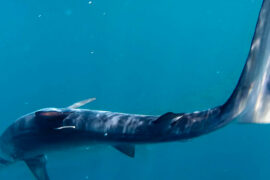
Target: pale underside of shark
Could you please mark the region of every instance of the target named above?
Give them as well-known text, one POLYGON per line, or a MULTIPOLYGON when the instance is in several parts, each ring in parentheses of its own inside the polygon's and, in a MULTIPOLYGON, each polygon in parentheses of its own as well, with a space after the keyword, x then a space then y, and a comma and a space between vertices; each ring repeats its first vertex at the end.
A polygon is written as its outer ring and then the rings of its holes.
POLYGON ((179 141, 193 138, 208 133, 225 126, 235 119, 248 123, 270 123, 270 0, 264 0, 261 9, 258 21, 247 61, 239 81, 234 91, 229 99, 222 105, 207 110, 190 113, 167 113, 161 116, 141 115, 120 113, 82 109, 78 108, 94 100, 93 98, 82 101, 66 108, 50 108, 42 109, 26 115, 20 118, 11 125, 2 135, 0 141, 0 162, 3 166, 11 164, 17 161, 25 161, 37 180, 50 180, 46 170, 46 161, 45 154, 51 151, 56 151, 63 148, 69 148, 93 144, 108 144, 127 155, 133 157, 135 153, 135 144, 167 142, 172 141, 179 141))

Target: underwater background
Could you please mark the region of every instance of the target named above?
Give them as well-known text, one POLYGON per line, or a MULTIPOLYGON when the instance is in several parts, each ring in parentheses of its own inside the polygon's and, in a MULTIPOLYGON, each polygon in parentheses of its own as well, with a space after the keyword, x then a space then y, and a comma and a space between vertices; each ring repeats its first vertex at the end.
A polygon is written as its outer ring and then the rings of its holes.
MULTIPOLYGON (((1 0, 0 11, 0 131, 1 132, 20 116, 44 107, 66 107, 77 101, 96 96, 97 100, 83 108, 131 113, 160 115, 169 112, 189 112, 206 109, 224 103, 235 87, 247 57, 262 0, 191 0, 116 0, 112 1, 106 0, 51 0, 47 1, 35 0, 1 0)), ((244 125, 234 122, 226 127, 205 136, 183 142, 136 146, 136 157, 132 159, 107 146, 92 147, 48 154, 48 171, 52 180, 64 179, 69 180, 101 179, 106 180, 170 180, 226 180, 230 179, 245 180, 268 180, 270 176, 270 125, 244 125)), ((34 180, 33 176, 22 162, 0 170, 0 180, 34 180)))

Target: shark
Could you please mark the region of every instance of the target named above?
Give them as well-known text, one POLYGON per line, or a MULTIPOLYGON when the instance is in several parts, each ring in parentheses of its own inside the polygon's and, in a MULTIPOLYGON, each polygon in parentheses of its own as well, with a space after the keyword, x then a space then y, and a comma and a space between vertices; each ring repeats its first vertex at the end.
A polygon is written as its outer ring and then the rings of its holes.
POLYGON ((182 141, 210 133, 227 125, 236 119, 240 122, 245 123, 270 123, 270 0, 263 0, 248 57, 239 80, 232 94, 224 104, 203 111, 199 111, 188 113, 180 113, 168 112, 160 116, 152 115, 143 115, 84 109, 80 107, 95 100, 95 98, 91 98, 83 101, 78 102, 68 107, 62 108, 45 108, 25 115, 19 118, 4 131, 0 138, 0 165, 4 167, 19 161, 24 161, 37 180, 49 180, 46 164, 47 160, 46 156, 49 152, 83 146, 98 144, 104 144, 112 147, 130 157, 135 157, 135 146, 141 144, 157 143, 177 141, 182 141))

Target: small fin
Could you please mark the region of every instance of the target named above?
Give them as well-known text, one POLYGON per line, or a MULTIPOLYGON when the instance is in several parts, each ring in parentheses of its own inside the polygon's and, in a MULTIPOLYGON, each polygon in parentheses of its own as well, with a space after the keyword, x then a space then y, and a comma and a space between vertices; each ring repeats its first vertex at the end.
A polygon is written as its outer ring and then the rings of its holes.
POLYGON ((40 155, 30 159, 26 159, 25 162, 33 174, 36 178, 38 180, 49 180, 49 178, 46 167, 46 157, 44 155, 40 155))
POLYGON ((135 147, 134 145, 126 144, 121 144, 119 145, 115 145, 113 146, 114 148, 128 156, 133 158, 134 156, 135 158, 135 147))
POLYGON ((170 112, 166 113, 165 114, 160 116, 159 118, 152 122, 155 124, 162 124, 169 123, 175 118, 179 116, 179 117, 183 115, 184 114, 177 114, 170 112))
POLYGON ((90 98, 79 102, 77 102, 67 108, 74 109, 75 109, 83 106, 87 104, 96 100, 96 98, 90 98))

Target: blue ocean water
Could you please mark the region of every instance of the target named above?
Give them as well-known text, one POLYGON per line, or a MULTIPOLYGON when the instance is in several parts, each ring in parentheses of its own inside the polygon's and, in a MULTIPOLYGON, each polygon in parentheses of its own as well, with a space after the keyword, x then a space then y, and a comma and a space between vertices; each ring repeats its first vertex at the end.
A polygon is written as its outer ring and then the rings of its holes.
MULTIPOLYGON (((2 0, 0 8, 0 100, 0 128, 1 132, 19 116, 44 107, 65 107, 77 101, 91 97, 97 97, 96 101, 88 105, 87 108, 132 113, 159 115, 169 111, 178 112, 186 112, 201 110, 221 104, 228 98, 236 85, 248 53, 262 0, 228 0, 224 1, 204 0, 182 1, 170 0, 165 1, 141 0, 117 0, 113 1, 99 0, 88 1, 84 0, 77 1, 73 0, 42 1, 2 0)), ((226 180, 230 179, 245 180, 266 180, 270 178, 270 142, 269 138, 270 126, 264 125, 242 125, 234 123, 211 134, 188 141, 171 143, 137 146, 136 158, 132 159, 125 156, 110 147, 102 146, 58 152, 48 155, 48 170, 52 180, 60 179, 71 180, 97 179, 112 180, 147 180, 151 179, 162 180, 170 179, 175 180, 226 180)), ((0 171, 0 179, 19 180, 17 179, 30 180, 34 178, 22 162, 0 171)))

